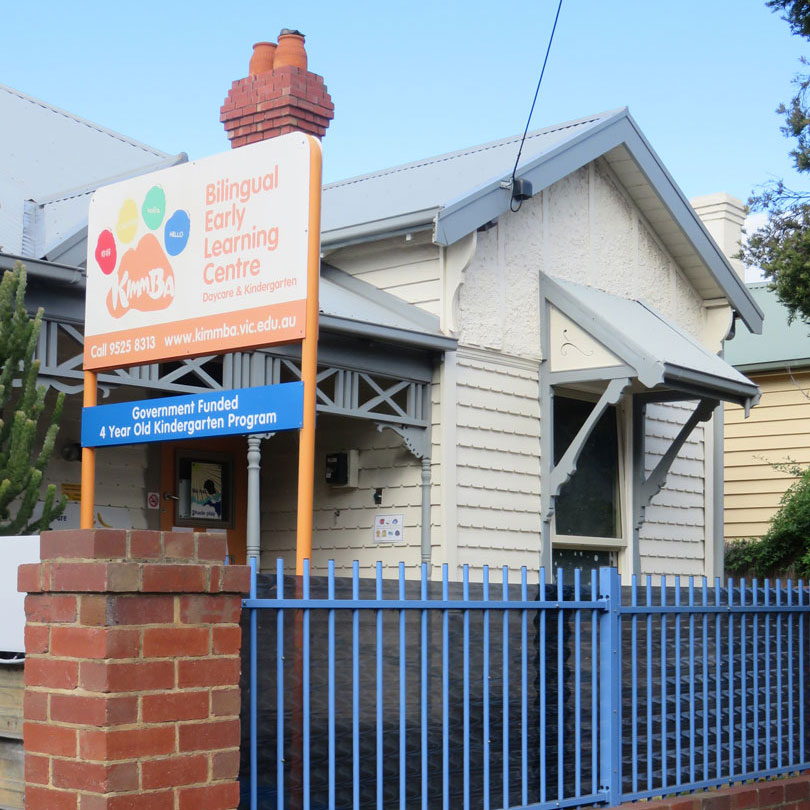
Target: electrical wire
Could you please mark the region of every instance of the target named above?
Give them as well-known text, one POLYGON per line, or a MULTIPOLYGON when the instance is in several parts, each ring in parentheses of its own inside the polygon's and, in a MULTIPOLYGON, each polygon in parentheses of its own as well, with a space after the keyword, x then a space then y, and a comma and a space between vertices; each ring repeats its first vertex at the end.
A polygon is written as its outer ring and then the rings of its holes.
MULTIPOLYGON (((524 131, 521 140, 517 156, 511 176, 510 183, 513 190, 514 188, 517 169, 532 117, 547 64, 561 10, 563 0, 559 0, 558 6, 543 62, 534 97, 524 131)), ((513 208, 514 196, 510 204, 510 210, 517 212, 522 204, 519 200, 517 208, 513 208)))

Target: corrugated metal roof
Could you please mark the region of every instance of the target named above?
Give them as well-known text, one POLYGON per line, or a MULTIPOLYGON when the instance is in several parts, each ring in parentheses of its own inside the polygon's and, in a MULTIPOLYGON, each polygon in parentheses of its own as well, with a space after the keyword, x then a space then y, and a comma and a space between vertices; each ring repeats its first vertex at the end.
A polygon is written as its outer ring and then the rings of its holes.
POLYGON ((738 329, 735 337, 724 344, 724 356, 729 363, 748 372, 810 365, 810 324, 798 319, 788 325, 788 311, 779 301, 769 282, 760 282, 747 285, 751 294, 765 314, 762 335, 754 335, 738 329))
MULTIPOLYGON (((587 311, 590 320, 597 322, 612 333, 610 349, 637 370, 640 381, 649 388, 661 385, 677 389, 680 383, 693 383, 696 389, 711 388, 716 398, 734 401, 749 400, 753 405, 759 397, 758 387, 723 359, 711 352, 692 336, 657 311, 640 301, 623 298, 592 288, 555 278, 551 280, 587 311)), ((579 324, 588 331, 588 324, 586 320, 579 324)))
MULTIPOLYGON (((326 185, 323 193, 322 237, 325 244, 344 230, 386 222, 388 228, 399 219, 431 223, 437 210, 491 179, 509 177, 518 151, 520 136, 514 136, 326 185)), ((575 136, 583 133, 617 113, 612 110, 528 133, 521 157, 521 166, 575 136)))
POLYGON ((36 225, 42 231, 33 241, 49 245, 87 222, 87 204, 79 192, 110 177, 147 168, 172 156, 107 129, 6 86, 0 83, 0 121, 14 124, 0 127, 0 154, 3 160, 0 175, 0 245, 6 252, 23 253, 24 205, 25 200, 47 201, 47 233, 55 235, 49 239, 42 221, 36 225), (64 203, 71 197, 75 202, 64 203))

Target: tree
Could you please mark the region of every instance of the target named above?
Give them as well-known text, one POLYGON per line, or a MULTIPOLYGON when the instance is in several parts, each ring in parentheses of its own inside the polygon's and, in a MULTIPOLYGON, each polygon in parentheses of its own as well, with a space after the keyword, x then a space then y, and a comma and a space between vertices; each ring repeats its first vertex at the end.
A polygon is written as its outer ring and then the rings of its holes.
MULTIPOLYGON (((772 283, 780 302, 787 308, 790 322, 797 316, 810 324, 810 192, 790 189, 780 180, 765 185, 760 193, 751 197, 749 204, 752 210, 765 212, 768 216, 766 224, 753 233, 742 250, 742 257, 746 264, 760 267, 772 283)), ((796 170, 801 173, 810 173, 810 75, 804 70, 794 77, 795 94, 787 104, 781 104, 776 110, 785 118, 781 131, 786 137, 794 139, 795 145, 790 153, 796 170)), ((766 0, 766 6, 775 11, 781 11, 793 34, 810 39, 810 0, 766 0)), ((801 64, 807 68, 808 61, 802 58, 801 64)))
POLYGON ((52 454, 63 407, 64 394, 58 394, 49 418, 44 418, 46 387, 36 384, 40 361, 33 359, 42 325, 43 312, 41 307, 32 320, 25 308, 26 274, 24 266, 18 262, 12 271, 5 272, 0 283, 0 535, 25 534, 43 530, 64 510, 66 498, 55 504, 55 485, 47 486, 41 518, 31 519, 40 494, 43 475, 52 454))

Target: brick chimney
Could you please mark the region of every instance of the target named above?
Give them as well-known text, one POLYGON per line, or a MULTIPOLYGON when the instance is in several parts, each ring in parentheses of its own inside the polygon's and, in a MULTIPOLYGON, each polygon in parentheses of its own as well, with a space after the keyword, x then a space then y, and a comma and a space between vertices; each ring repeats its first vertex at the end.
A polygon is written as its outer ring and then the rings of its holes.
POLYGON ((334 106, 321 76, 308 71, 304 35, 295 30, 282 29, 277 44, 268 42, 256 43, 249 67, 249 76, 234 82, 221 109, 221 119, 233 148, 275 137, 289 132, 300 131, 322 138, 334 114, 334 106))

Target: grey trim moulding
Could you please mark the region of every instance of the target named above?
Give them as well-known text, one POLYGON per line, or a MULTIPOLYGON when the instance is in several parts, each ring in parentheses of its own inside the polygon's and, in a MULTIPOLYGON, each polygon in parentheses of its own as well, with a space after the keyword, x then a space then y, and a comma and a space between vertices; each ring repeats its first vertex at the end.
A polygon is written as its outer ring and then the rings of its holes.
MULTIPOLYGON (((740 278, 715 243, 696 213, 639 129, 625 107, 605 120, 524 165, 517 176, 530 182, 535 194, 620 145, 624 145, 664 206, 705 263, 708 271, 751 331, 758 334, 762 331, 763 313, 740 278)), ((493 180, 443 207, 437 214, 433 240, 440 245, 449 245, 508 210, 511 202, 511 188, 503 188, 507 176, 493 180)))

